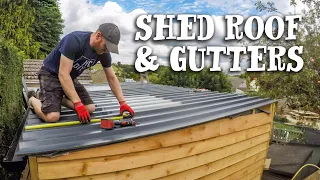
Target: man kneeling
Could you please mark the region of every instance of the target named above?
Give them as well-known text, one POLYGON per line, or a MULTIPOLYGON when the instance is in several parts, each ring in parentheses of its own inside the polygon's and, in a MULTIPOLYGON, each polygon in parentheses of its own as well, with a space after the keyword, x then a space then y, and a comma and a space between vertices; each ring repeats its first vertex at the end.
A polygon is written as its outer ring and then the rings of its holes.
POLYGON ((60 118, 61 104, 76 111, 81 122, 87 124, 90 120, 90 114, 95 111, 95 106, 91 98, 83 85, 78 82, 77 77, 86 69, 93 66, 99 61, 101 62, 110 87, 120 104, 120 114, 127 110, 133 116, 134 112, 130 106, 126 104, 121 87, 111 65, 111 57, 110 52, 118 54, 118 46, 120 39, 120 32, 117 26, 111 23, 105 23, 100 25, 96 32, 92 32, 76 31, 66 35, 49 55, 45 59, 41 68, 38 76, 40 84, 40 88, 39 97, 36 97, 36 94, 33 90, 28 92, 29 103, 34 112, 43 120, 47 122, 57 122, 60 118))

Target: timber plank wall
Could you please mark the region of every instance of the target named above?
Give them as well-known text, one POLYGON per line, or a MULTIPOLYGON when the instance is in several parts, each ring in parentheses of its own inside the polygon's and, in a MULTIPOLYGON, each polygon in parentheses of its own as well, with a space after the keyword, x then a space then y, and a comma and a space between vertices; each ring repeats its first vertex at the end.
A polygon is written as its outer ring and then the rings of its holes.
POLYGON ((29 156, 29 166, 32 180, 45 179, 59 179, 122 180, 129 179, 133 180, 164 179, 168 180, 193 179, 209 180, 224 179, 230 180, 235 179, 261 179, 262 174, 270 139, 273 120, 276 104, 274 103, 260 108, 272 113, 257 112, 253 109, 252 114, 240 116, 233 118, 225 118, 186 128, 159 134, 114 144, 69 153, 65 155, 53 158, 29 156))

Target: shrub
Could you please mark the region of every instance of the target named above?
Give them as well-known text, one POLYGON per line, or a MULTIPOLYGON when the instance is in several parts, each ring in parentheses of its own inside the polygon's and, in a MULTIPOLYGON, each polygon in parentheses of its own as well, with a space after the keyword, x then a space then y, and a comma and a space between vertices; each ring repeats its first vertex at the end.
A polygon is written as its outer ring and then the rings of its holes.
MULTIPOLYGON (((5 40, 0 39, 0 139, 1 143, 0 148, 0 155, 1 161, 5 155, 12 140, 15 134, 24 111, 23 105, 22 94, 22 85, 21 81, 23 68, 23 53, 18 50, 13 44, 5 40)), ((4 169, 0 168, 0 177, 5 177, 9 178, 4 169)))

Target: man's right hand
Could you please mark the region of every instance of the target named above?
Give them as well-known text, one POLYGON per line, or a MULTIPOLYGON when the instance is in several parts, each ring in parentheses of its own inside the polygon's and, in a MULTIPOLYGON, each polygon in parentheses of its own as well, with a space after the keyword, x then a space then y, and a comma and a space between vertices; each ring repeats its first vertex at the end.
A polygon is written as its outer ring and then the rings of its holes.
POLYGON ((126 103, 125 101, 121 101, 119 102, 120 106, 120 113, 122 116, 124 112, 129 112, 130 114, 130 116, 134 116, 134 112, 132 108, 127 104, 126 103))
POLYGON ((74 103, 74 107, 78 115, 79 119, 80 122, 84 124, 90 122, 90 115, 87 109, 80 100, 79 102, 74 103))

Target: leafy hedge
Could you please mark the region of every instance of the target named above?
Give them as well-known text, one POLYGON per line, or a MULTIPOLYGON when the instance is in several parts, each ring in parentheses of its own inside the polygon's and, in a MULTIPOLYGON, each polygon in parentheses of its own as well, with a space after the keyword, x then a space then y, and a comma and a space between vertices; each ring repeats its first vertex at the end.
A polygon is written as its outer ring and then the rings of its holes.
MULTIPOLYGON (((1 161, 6 153, 15 133, 24 112, 23 102, 22 97, 22 86, 21 81, 23 69, 23 53, 11 43, 5 40, 0 39, 0 143, 1 141, 0 150, 0 155, 1 161)), ((0 177, 5 177, 10 178, 6 173, 4 169, 0 168, 0 177)))
POLYGON ((169 85, 182 87, 195 88, 202 88, 207 89, 212 91, 227 92, 232 92, 232 85, 227 75, 222 72, 210 72, 208 67, 205 67, 202 71, 198 72, 192 72, 189 68, 187 71, 181 72, 174 72, 171 68, 164 66, 160 66, 158 70, 153 73, 150 73, 150 77, 149 78, 150 82, 157 84, 169 85))

